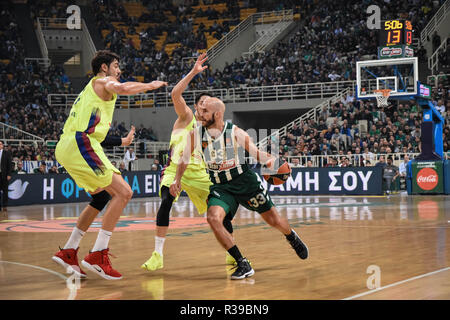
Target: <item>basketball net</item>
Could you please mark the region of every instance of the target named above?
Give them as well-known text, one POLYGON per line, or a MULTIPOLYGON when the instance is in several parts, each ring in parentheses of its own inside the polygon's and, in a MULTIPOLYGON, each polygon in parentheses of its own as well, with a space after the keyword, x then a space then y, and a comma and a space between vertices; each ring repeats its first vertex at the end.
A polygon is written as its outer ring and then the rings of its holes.
POLYGON ((378 107, 384 107, 388 106, 388 99, 390 95, 391 91, 390 89, 380 89, 378 90, 374 90, 374 94, 375 92, 378 107))

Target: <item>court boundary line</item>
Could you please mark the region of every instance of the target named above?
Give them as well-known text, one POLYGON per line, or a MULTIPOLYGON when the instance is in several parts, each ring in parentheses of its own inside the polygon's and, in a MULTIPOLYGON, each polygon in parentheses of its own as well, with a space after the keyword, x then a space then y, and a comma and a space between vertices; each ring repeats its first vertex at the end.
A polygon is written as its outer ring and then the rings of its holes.
POLYGON ((389 288, 409 282, 415 280, 423 278, 432 275, 445 271, 450 270, 450 267, 446 267, 438 270, 427 273, 417 276, 400 281, 378 288, 368 291, 352 296, 342 299, 343 300, 351 300, 380 291, 389 288))
POLYGON ((33 265, 29 264, 25 264, 21 263, 8 261, 0 260, 0 263, 6 263, 18 265, 32 268, 48 272, 52 274, 56 275, 66 281, 69 278, 60 273, 49 269, 33 265))

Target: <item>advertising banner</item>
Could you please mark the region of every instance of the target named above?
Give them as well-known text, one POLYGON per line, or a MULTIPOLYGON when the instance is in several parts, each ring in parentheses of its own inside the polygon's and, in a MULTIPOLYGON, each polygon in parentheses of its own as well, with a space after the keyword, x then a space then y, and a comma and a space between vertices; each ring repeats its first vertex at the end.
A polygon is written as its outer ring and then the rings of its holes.
MULTIPOLYGON (((269 185, 257 171, 263 184, 271 195, 325 195, 329 194, 340 195, 377 195, 382 194, 382 169, 377 167, 338 168, 293 168, 291 177, 282 185, 269 185)), ((76 185, 73 179, 67 174, 22 174, 13 175, 9 185, 9 206, 21 205, 85 202, 90 202, 90 195, 76 185)), ((124 178, 129 184, 133 192, 133 198, 158 197, 159 189, 159 172, 151 171, 131 171, 123 174, 124 178)))
POLYGON ((382 195, 382 171, 381 167, 355 167, 346 168, 334 167, 332 168, 293 168, 291 176, 283 185, 271 185, 261 178, 270 195, 326 195, 330 194, 339 195, 382 195))
POLYGON ((412 162, 412 194, 423 193, 444 193, 444 186, 443 161, 424 161, 422 162, 418 161, 416 162, 412 162))
MULTIPOLYGON (((9 200, 8 205, 13 206, 21 205, 40 204, 68 203, 73 202, 89 202, 91 197, 87 192, 77 186, 72 178, 67 174, 49 174, 45 175, 37 174, 22 174, 18 175, 13 175, 10 181, 9 188, 9 200)), ((133 192, 133 198, 150 197, 158 196, 159 190, 159 172, 151 171, 133 171, 122 174, 124 178, 129 184, 133 192)))

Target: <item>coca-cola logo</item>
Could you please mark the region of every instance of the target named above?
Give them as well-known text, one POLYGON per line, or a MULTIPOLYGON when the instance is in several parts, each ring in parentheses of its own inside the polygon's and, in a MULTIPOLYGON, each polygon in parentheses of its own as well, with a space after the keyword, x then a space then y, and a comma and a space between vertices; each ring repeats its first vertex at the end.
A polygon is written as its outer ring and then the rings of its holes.
POLYGON ((438 176, 437 171, 431 168, 423 168, 418 172, 416 180, 418 185, 421 189, 426 190, 428 191, 433 189, 437 186, 438 182, 438 176))

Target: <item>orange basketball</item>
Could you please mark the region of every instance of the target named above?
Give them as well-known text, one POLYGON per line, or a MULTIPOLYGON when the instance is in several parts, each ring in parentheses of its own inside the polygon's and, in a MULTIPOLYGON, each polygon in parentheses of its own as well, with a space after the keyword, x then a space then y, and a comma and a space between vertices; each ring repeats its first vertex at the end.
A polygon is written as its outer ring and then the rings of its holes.
POLYGON ((288 163, 284 162, 278 169, 276 173, 271 175, 263 175, 263 177, 269 184, 276 185, 280 185, 285 183, 290 176, 292 171, 288 163))

